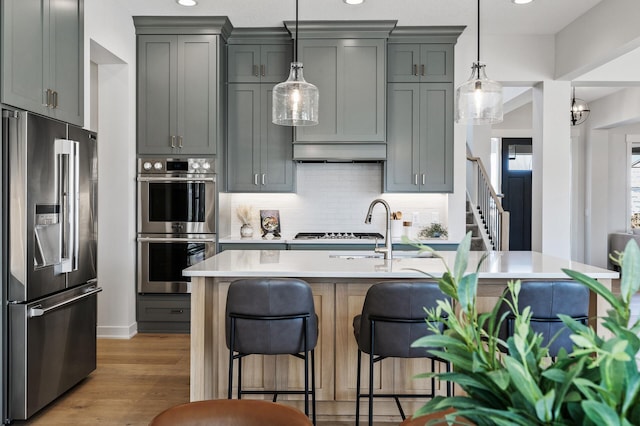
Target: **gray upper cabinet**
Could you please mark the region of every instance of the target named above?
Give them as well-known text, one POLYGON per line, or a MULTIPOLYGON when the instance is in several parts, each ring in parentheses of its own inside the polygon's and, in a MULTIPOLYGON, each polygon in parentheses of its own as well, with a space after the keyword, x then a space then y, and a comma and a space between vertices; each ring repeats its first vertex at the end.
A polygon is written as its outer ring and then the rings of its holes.
POLYGON ((276 83, 281 82, 287 79, 292 58, 292 50, 290 42, 288 45, 277 44, 253 45, 242 45, 240 44, 228 45, 228 81, 231 83, 276 83))
POLYGON ((230 32, 230 23, 226 17, 134 17, 137 34, 137 88, 138 92, 137 107, 137 144, 138 154, 170 155, 213 155, 217 153, 217 145, 223 134, 223 119, 222 110, 219 106, 224 89, 220 69, 223 61, 220 54, 224 36, 230 32))
MULTIPOLYGON (((295 135, 296 144, 301 143, 333 144, 338 143, 356 144, 364 142, 385 143, 386 108, 385 95, 386 73, 386 40, 391 30, 395 25, 395 21, 306 21, 299 24, 299 60, 303 62, 305 80, 317 86, 319 91, 319 124, 315 126, 301 127, 296 128, 295 135)), ((285 22, 290 30, 293 23, 285 22)))
POLYGON ((380 39, 324 39, 322 40, 299 40, 300 50, 299 59, 303 62, 305 80, 317 86, 320 94, 319 105, 319 124, 314 126, 296 128, 296 142, 312 141, 319 142, 346 141, 350 142, 373 141, 385 142, 385 100, 384 96, 385 84, 385 41, 380 39))
POLYGON ((229 84, 228 107, 227 178, 228 192, 295 192, 294 171, 294 163, 292 159, 292 140, 293 136, 291 127, 274 125, 271 121, 272 95, 273 84, 229 84))
POLYGON ((1 4, 2 49, 1 84, 1 99, 3 103, 52 117, 63 121, 82 126, 84 111, 84 76, 83 67, 84 47, 83 0, 43 0, 39 1, 3 0, 1 4))
POLYGON ((385 170, 385 192, 453 192, 453 83, 388 83, 388 129, 387 160, 385 170))
POLYGON ((389 44, 388 49, 388 82, 452 82, 454 77, 453 74, 453 53, 454 49, 452 44, 411 44, 400 43, 396 44, 389 44))
POLYGON ((395 27, 388 41, 387 130, 387 160, 385 165, 384 192, 427 192, 446 193, 453 192, 453 123, 454 104, 453 95, 453 68, 454 46, 464 27, 395 27))

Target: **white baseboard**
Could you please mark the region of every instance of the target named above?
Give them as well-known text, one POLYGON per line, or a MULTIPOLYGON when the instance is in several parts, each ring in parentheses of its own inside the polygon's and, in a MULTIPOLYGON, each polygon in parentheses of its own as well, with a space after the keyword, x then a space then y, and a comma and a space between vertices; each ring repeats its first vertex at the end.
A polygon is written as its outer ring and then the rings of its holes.
POLYGON ((130 339, 137 334, 137 323, 135 322, 128 327, 124 326, 119 327, 117 326, 97 326, 97 338, 114 339, 130 339))

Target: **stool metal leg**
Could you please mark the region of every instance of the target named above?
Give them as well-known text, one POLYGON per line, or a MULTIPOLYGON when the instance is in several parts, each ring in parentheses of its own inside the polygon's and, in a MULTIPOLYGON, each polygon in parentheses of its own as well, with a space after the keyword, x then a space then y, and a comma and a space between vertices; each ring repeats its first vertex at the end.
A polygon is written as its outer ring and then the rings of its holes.
POLYGON ((234 358, 233 355, 233 351, 235 340, 235 318, 232 317, 231 320, 230 345, 229 353, 228 386, 228 399, 232 399, 232 392, 233 370, 233 362, 234 358))
POLYGON ((371 320, 371 334, 370 343, 369 366, 369 390, 368 399, 369 403, 368 412, 368 425, 371 426, 373 425, 373 390, 374 382, 373 384, 374 365, 375 343, 374 345, 375 327, 375 321, 371 320))
POLYGON ((361 395, 360 387, 361 385, 361 365, 362 351, 358 348, 357 363, 357 375, 356 398, 356 402, 355 425, 359 426, 360 399, 361 395))
POLYGON ((311 391, 312 393, 312 406, 313 416, 312 421, 314 426, 316 425, 316 418, 317 420, 316 411, 316 401, 315 378, 315 350, 311 350, 311 375, 312 387, 311 391))

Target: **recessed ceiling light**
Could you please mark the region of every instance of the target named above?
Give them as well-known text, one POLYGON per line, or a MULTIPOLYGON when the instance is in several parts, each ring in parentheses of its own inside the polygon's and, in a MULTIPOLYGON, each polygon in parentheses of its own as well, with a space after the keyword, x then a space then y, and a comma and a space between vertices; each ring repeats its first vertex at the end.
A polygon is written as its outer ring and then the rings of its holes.
POLYGON ((180 5, 189 7, 198 5, 196 0, 176 0, 176 2, 180 5))
POLYGON ((361 4, 365 1, 363 0, 343 0, 345 4, 356 5, 361 4))
POLYGON ((515 4, 527 4, 532 2, 534 0, 510 0, 515 4))

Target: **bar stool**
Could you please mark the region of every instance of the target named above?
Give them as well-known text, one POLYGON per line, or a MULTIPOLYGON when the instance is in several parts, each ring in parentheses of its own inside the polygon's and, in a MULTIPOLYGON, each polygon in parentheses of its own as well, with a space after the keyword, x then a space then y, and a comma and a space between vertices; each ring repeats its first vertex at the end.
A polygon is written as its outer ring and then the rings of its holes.
POLYGON ((317 344, 318 332, 318 322, 311 290, 307 282, 297 279, 273 278, 239 279, 231 283, 228 292, 226 304, 226 344, 229 349, 228 398, 232 398, 233 374, 233 361, 238 359, 238 375, 237 396, 240 400, 243 394, 273 394, 273 403, 277 400, 278 394, 305 394, 305 414, 309 417, 309 393, 312 400, 313 424, 316 423, 315 372, 314 350, 317 344), (304 361, 305 390, 242 390, 242 359, 250 354, 275 355, 290 354, 304 361), (309 389, 309 359, 311 363, 311 389, 309 389))
MULTIPOLYGON (((438 300, 449 299, 441 291, 436 282, 413 282, 400 281, 377 283, 370 287, 366 295, 361 315, 356 316, 353 321, 354 335, 358 344, 356 406, 356 425, 359 425, 360 397, 368 397, 369 426, 373 421, 373 397, 393 397, 403 420, 406 416, 398 397, 426 397, 433 398, 435 394, 435 378, 431 378, 431 392, 426 394, 373 394, 373 380, 374 364, 388 357, 409 358, 431 358, 432 371, 435 371, 435 361, 445 364, 446 372, 450 371, 450 363, 428 353, 429 348, 412 348, 411 344, 419 338, 431 334, 426 325, 424 308, 435 308, 438 300), (367 394, 360 393, 362 352, 369 354, 369 390, 367 394)), ((447 396, 451 396, 451 385, 447 381, 447 396)))
POLYGON ((192 402, 174 406, 157 415, 151 422, 150 426, 268 426, 311 426, 311 421, 302 412, 292 407, 261 400, 233 400, 224 399, 220 400, 211 400, 192 402))
MULTIPOLYGON (((526 306, 530 306, 532 315, 531 322, 531 327, 534 332, 541 333, 543 337, 543 345, 547 345, 554 338, 549 347, 549 356, 555 358, 563 347, 569 353, 572 349, 573 343, 570 338, 571 332, 558 317, 558 313, 572 317, 587 326, 589 310, 589 289, 584 285, 575 281, 566 281, 523 281, 518 299, 518 308, 521 312, 526 306)), ((505 313, 510 312, 501 325, 498 336, 505 341, 514 334, 515 319, 507 303, 503 301, 499 310, 498 319, 505 313)), ((507 300, 512 300, 508 292, 505 296, 507 300)))

